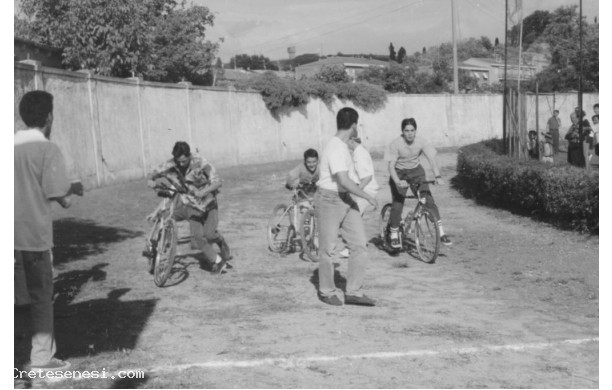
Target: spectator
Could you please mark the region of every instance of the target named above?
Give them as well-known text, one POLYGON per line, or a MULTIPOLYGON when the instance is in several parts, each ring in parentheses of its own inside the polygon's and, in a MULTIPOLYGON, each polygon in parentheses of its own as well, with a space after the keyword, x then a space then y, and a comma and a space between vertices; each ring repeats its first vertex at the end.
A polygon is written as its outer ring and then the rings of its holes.
POLYGON ((70 184, 66 172, 64 158, 59 148, 50 139, 53 117, 53 95, 44 91, 32 91, 25 94, 19 104, 19 113, 28 129, 17 131, 14 136, 14 246, 15 272, 16 286, 25 284, 29 295, 32 336, 32 346, 30 356, 30 370, 53 371, 64 370, 70 367, 69 362, 55 358, 56 346, 54 335, 53 302, 53 272, 51 252, 53 245, 53 234, 51 210, 51 203, 56 202, 66 209, 71 205, 70 194, 82 195, 83 189, 79 182, 70 184))
POLYGON ((593 124, 592 128, 593 132, 594 144, 595 153, 598 157, 599 155, 599 115, 597 114, 592 117, 593 124))
POLYGON ((553 150, 555 154, 559 152, 559 130, 562 124, 559 115, 559 110, 554 110, 552 117, 548 119, 547 124, 547 130, 552 136, 552 140, 553 150))
POLYGON ((596 115, 598 116, 599 114, 599 105, 597 102, 593 107, 595 114, 596 115))
POLYGON ((537 132, 533 130, 530 130, 528 134, 529 139, 528 144, 528 153, 531 159, 539 159, 539 147, 537 137, 537 132))
POLYGON ((585 167, 585 157, 583 152, 582 143, 587 138, 583 135, 590 133, 590 126, 587 120, 583 117, 587 114, 583 111, 581 116, 582 122, 582 135, 580 131, 580 125, 577 113, 572 113, 571 117, 572 123, 565 136, 565 139, 569 141, 567 161, 572 165, 579 167, 585 167))
POLYGON ((542 160, 543 162, 552 164, 554 161, 554 150, 553 141, 554 139, 552 135, 548 133, 544 133, 544 139, 542 142, 542 160))

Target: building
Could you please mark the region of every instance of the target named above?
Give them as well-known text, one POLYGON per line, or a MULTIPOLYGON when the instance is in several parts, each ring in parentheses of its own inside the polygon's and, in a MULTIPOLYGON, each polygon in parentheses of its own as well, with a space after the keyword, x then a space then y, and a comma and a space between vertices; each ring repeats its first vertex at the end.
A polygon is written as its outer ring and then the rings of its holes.
MULTIPOLYGON (((459 70, 466 73, 472 77, 478 79, 480 83, 485 83, 493 84, 504 81, 504 61, 502 57, 498 55, 494 58, 471 58, 459 64, 459 70)), ((522 63, 520 67, 520 80, 529 80, 534 78, 536 74, 548 66, 548 62, 543 54, 537 53, 527 52, 522 54, 522 63)), ((507 76, 508 80, 517 81, 519 77, 519 66, 518 59, 514 58, 508 60, 507 69, 507 76)))
POLYGON ((330 57, 311 63, 301 65, 295 68, 295 75, 298 80, 304 76, 307 77, 311 77, 318 73, 324 66, 343 66, 349 77, 354 81, 359 74, 369 67, 384 67, 389 66, 387 62, 367 58, 349 57, 334 57, 330 57))
POLYGON ((31 41, 15 37, 14 40, 14 61, 31 60, 40 61, 43 66, 58 68, 63 68, 62 63, 62 54, 63 50, 58 48, 54 48, 31 41))

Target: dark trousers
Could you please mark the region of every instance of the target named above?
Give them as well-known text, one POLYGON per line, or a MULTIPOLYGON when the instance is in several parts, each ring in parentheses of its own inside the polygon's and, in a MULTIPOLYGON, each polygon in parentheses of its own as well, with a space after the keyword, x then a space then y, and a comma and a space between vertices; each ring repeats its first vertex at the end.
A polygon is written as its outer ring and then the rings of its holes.
POLYGON ((215 243, 220 246, 223 239, 217 230, 218 224, 218 210, 216 207, 204 213, 188 205, 179 204, 175 210, 174 216, 177 221, 187 220, 189 222, 192 238, 199 250, 201 250, 205 257, 210 262, 214 262, 218 254, 211 244, 215 243))
POLYGON ((550 132, 552 136, 553 150, 554 154, 559 153, 559 129, 550 129, 550 132))
MULTIPOLYGON (((401 222, 403 208, 406 195, 408 188, 398 188, 390 177, 389 181, 392 197, 392 203, 390 219, 390 226, 393 228, 397 228, 401 222)), ((400 180, 406 180, 409 184, 421 182, 426 180, 426 176, 424 170, 420 164, 417 168, 404 170, 400 169, 396 169, 396 171, 400 180)), ((428 184, 425 184, 420 187, 420 191, 426 201, 424 207, 432 213, 437 222, 440 220, 439 210, 431 193, 428 184)), ((416 187, 412 192, 416 197, 416 187)))
POLYGON ((570 143, 568 147, 568 151, 567 160, 569 164, 579 167, 585 167, 585 159, 583 154, 582 145, 581 143, 570 143))

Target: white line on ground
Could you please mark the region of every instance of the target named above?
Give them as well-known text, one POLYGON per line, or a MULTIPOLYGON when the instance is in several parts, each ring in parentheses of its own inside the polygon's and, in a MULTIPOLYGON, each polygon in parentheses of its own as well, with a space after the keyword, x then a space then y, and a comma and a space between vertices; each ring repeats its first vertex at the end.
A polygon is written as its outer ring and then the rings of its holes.
MULTIPOLYGON (((578 345, 599 342, 599 337, 594 338, 572 339, 549 342, 512 344, 506 345, 495 345, 444 349, 438 350, 419 350, 392 352, 377 352, 361 354, 330 356, 293 357, 285 358, 270 358, 254 360, 234 360, 214 361, 157 367, 148 369, 136 368, 121 370, 123 372, 133 371, 131 372, 143 371, 147 373, 158 373, 179 372, 193 368, 217 369, 232 368, 249 368, 267 365, 274 365, 284 367, 295 367, 304 366, 308 363, 317 363, 353 359, 394 359, 408 357, 430 356, 456 354, 476 354, 489 351, 519 351, 545 349, 567 345, 578 345)), ((117 373, 107 372, 107 378, 113 376, 117 377, 117 373)), ((74 378, 70 380, 80 380, 74 378)))

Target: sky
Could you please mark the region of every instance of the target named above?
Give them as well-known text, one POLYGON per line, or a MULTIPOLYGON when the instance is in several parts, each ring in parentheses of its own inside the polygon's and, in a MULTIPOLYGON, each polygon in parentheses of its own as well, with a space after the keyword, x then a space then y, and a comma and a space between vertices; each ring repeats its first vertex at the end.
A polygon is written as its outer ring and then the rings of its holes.
MULTIPOLYGON (((287 48, 294 45, 297 55, 308 53, 327 55, 341 53, 388 54, 389 43, 393 43, 396 51, 403 46, 409 54, 426 47, 452 41, 451 0, 231 0, 193 0, 193 4, 207 6, 215 15, 215 24, 208 30, 207 38, 215 42, 222 39, 219 56, 225 63, 236 54, 261 54, 274 60, 288 58, 287 48)), ((486 36, 493 41, 497 36, 502 43, 504 36, 504 12, 505 0, 454 0, 457 11, 457 39, 486 36)), ((523 0, 524 17, 536 10, 553 10, 562 5, 579 4, 579 0, 523 0)), ((583 13, 591 23, 596 15, 599 19, 599 5, 597 0, 583 0, 583 13)), ((510 8, 517 0, 509 0, 510 8)))

